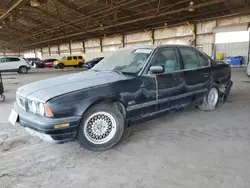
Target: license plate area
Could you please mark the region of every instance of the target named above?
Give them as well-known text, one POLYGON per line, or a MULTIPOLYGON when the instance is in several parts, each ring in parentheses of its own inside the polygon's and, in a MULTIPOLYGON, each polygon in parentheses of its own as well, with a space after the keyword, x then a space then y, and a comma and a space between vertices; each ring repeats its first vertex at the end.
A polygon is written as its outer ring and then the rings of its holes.
POLYGON ((10 114, 8 120, 13 126, 15 125, 18 119, 18 113, 14 111, 16 110, 12 109, 10 114))

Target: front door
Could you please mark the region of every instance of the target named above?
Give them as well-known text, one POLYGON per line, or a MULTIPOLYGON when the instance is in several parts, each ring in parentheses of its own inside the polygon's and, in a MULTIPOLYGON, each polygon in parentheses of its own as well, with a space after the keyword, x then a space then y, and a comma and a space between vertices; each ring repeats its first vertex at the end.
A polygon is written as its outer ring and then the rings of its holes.
POLYGON ((179 50, 181 57, 182 64, 183 74, 185 82, 184 90, 183 91, 186 97, 186 99, 185 97, 186 102, 192 102, 195 100, 201 100, 203 97, 207 87, 209 86, 212 80, 211 69, 207 57, 197 50, 194 49, 190 47, 179 47, 179 50))
POLYGON ((164 72, 160 74, 156 74, 152 76, 155 76, 156 86, 157 111, 163 111, 170 110, 178 108, 181 104, 180 99, 181 99, 181 95, 183 91, 183 77, 181 72, 180 71, 180 62, 177 53, 177 49, 174 47, 165 47, 163 48, 159 48, 156 52, 151 62, 150 66, 161 66, 164 68, 164 72))
POLYGON ((68 56, 67 59, 65 66, 66 64, 66 66, 70 66, 73 65, 73 60, 72 56, 68 56))

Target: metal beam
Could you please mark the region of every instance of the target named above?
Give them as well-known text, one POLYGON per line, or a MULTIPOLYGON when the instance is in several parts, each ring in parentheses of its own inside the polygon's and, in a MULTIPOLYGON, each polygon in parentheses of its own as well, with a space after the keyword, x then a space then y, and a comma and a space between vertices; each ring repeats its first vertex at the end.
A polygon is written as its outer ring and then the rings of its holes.
POLYGON ((22 4, 20 3, 25 3, 29 1, 30 0, 18 0, 15 4, 8 9, 5 13, 0 16, 0 21, 4 19, 9 16, 10 13, 16 8, 20 5, 22 4))
MULTIPOLYGON (((57 40, 73 37, 87 33, 88 33, 100 30, 98 29, 100 28, 96 28, 92 29, 87 31, 89 32, 84 31, 67 35, 66 36, 62 36, 55 38, 47 40, 42 41, 28 45, 25 46, 30 46, 46 42, 56 41, 57 40)), ((124 25, 133 23, 150 19, 156 18, 156 16, 154 15, 150 16, 149 16, 136 19, 130 20, 123 22, 122 22, 112 25, 102 27, 105 29, 112 28, 112 27, 124 25)), ((221 3, 227 1, 225 0, 215 0, 217 1, 212 1, 195 5, 193 7, 194 9, 198 9, 199 8, 204 7, 221 3)), ((186 8, 182 8, 174 10, 159 14, 157 17, 161 17, 165 16, 170 15, 184 11, 186 11, 190 8, 188 7, 184 7, 186 8)))

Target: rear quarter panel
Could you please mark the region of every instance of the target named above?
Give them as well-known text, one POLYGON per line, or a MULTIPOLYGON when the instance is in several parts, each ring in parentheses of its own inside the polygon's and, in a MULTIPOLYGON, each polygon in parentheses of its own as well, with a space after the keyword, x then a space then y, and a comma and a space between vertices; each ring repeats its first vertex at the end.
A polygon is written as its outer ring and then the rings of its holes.
POLYGON ((228 83, 231 79, 231 68, 228 64, 222 63, 213 63, 212 66, 212 73, 215 83, 223 84, 224 83, 228 83))

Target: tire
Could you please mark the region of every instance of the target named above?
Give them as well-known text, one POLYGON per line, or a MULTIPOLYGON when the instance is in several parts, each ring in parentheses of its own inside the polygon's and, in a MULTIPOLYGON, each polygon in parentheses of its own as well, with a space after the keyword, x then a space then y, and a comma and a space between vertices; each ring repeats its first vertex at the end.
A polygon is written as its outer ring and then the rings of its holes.
POLYGON ((45 66, 46 65, 42 64, 41 63, 40 68, 45 68, 45 66))
POLYGON ((212 111, 216 109, 218 105, 220 97, 220 92, 217 86, 216 85, 212 85, 214 86, 211 86, 204 98, 202 104, 198 106, 200 110, 205 111, 212 111))
POLYGON ((82 120, 80 124, 77 136, 77 140, 80 145, 84 148, 88 150, 95 151, 104 151, 109 149, 116 145, 121 138, 123 134, 124 130, 124 117, 116 106, 110 103, 100 103, 90 107, 83 116, 82 120), (103 128, 97 126, 105 126, 103 128))
POLYGON ((27 74, 28 72, 28 68, 25 66, 21 66, 20 68, 19 66, 18 73, 23 74, 27 74))
POLYGON ((78 68, 83 68, 83 63, 81 62, 78 63, 78 68))
POLYGON ((5 100, 5 95, 1 94, 0 97, 0 102, 4 102, 5 100))
POLYGON ((64 64, 63 63, 59 63, 58 66, 58 68, 63 69, 64 69, 64 64))

